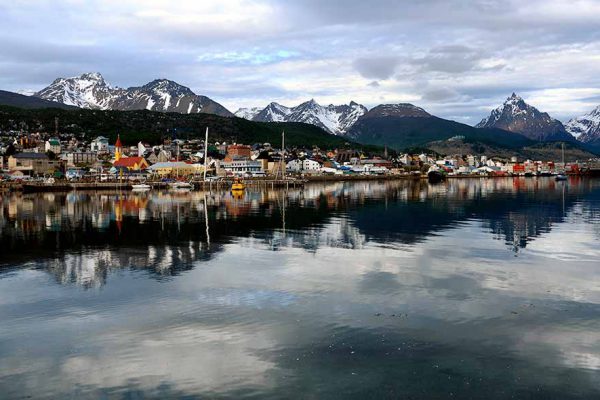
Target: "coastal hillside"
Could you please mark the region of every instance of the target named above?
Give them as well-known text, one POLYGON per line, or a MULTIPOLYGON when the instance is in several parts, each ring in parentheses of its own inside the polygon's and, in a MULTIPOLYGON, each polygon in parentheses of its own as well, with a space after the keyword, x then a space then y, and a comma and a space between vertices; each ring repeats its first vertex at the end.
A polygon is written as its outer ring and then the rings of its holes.
POLYGON ((533 160, 549 160, 558 162, 562 160, 562 146, 564 143, 565 149, 565 161, 572 162, 579 160, 586 160, 597 157, 597 152, 591 151, 584 145, 574 142, 569 141, 565 142, 538 142, 519 148, 508 148, 492 144, 463 140, 446 140, 430 142, 426 147, 439 154, 470 154, 485 155, 489 157, 498 157, 507 159, 515 156, 522 160, 530 159, 533 160))
POLYGON ((143 110, 135 111, 94 110, 86 109, 64 110, 54 109, 28 109, 0 106, 0 129, 5 131, 22 129, 31 131, 54 132, 55 117, 59 118, 59 132, 77 134, 83 133, 90 138, 100 135, 106 136, 113 140, 118 133, 126 143, 134 144, 141 140, 156 144, 164 138, 204 138, 205 129, 209 126, 210 140, 246 143, 261 143, 268 142, 277 145, 281 142, 281 132, 286 131, 286 144, 292 146, 309 146, 314 145, 325 148, 344 146, 349 140, 330 134, 318 127, 304 123, 269 123, 250 121, 240 118, 233 118, 204 113, 182 114, 143 110))
POLYGON ((44 108, 76 109, 76 107, 57 102, 46 100, 32 96, 23 95, 21 94, 3 90, 0 90, 0 106, 9 106, 29 109, 44 108))
POLYGON ((433 116, 421 108, 410 104, 397 104, 393 105, 381 105, 374 108, 359 118, 347 135, 358 142, 379 145, 386 145, 392 148, 400 149, 411 147, 425 146, 431 142, 450 139, 456 137, 471 142, 475 142, 510 149, 517 149, 529 145, 534 142, 520 134, 494 128, 475 128, 471 126, 433 116))

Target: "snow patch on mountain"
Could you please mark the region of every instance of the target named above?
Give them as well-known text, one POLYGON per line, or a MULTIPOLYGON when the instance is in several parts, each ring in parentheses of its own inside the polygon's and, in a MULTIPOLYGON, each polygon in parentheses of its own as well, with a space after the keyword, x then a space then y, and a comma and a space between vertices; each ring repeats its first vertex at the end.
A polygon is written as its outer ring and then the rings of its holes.
POLYGON ((237 117, 247 119, 247 120, 251 120, 262 111, 262 108, 258 107, 254 107, 250 108, 240 108, 233 114, 237 117))
POLYGON ((562 140, 571 141, 575 139, 565 129, 561 122, 553 118, 549 114, 540 111, 536 108, 528 104, 517 94, 513 93, 503 104, 492 111, 489 116, 483 119, 480 123, 475 126, 478 128, 497 128, 521 134, 534 140, 541 141, 551 141, 562 140))
POLYGON ((238 110, 239 116, 256 121, 269 122, 299 122, 311 124, 319 127, 333 134, 340 135, 344 135, 360 116, 364 115, 367 111, 365 107, 354 102, 351 102, 347 105, 335 105, 321 106, 313 99, 294 107, 287 107, 274 102, 269 105, 255 114, 244 109, 238 110))
POLYGON ((125 89, 110 86, 99 73, 87 73, 76 77, 56 79, 51 85, 34 94, 37 97, 83 108, 107 110, 141 110, 145 109, 155 111, 187 113, 198 112, 212 113, 224 116, 232 116, 232 114, 221 105, 204 96, 197 95, 188 88, 177 83, 166 79, 158 79, 139 87, 132 87, 125 89))
POLYGON ((566 130, 578 140, 584 143, 600 140, 600 105, 589 113, 572 119, 565 124, 566 130))

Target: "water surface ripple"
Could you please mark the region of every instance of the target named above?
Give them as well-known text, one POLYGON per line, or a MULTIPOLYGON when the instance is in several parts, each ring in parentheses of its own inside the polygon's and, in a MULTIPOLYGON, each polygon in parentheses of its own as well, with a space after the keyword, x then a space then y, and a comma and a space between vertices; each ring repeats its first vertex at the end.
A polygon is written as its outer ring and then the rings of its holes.
POLYGON ((434 186, 421 182, 359 182, 310 185, 301 190, 249 191, 238 197, 230 193, 116 192, 84 192, 4 195, 0 200, 0 398, 341 398, 480 398, 587 399, 600 397, 600 180, 555 181, 551 179, 520 179, 456 180, 434 186))

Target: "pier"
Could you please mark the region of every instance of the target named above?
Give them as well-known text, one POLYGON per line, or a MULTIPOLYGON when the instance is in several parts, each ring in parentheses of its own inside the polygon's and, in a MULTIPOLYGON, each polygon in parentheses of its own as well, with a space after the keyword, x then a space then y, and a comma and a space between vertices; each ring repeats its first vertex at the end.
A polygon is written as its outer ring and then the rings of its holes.
MULTIPOLYGON (((43 192, 59 192, 76 190, 81 191, 108 190, 132 190, 132 185, 136 183, 129 181, 117 182, 75 182, 59 181, 53 183, 39 182, 4 183, 2 187, 2 191, 22 191, 26 193, 43 192)), ((271 189, 278 188, 298 188, 303 187, 306 181, 297 179, 276 180, 258 179, 250 179, 242 181, 246 187, 271 189)), ((191 180, 190 182, 196 190, 228 190, 231 186, 232 180, 191 180)), ((145 181, 144 183, 149 185, 154 189, 165 189, 169 188, 169 182, 159 181, 145 181)))

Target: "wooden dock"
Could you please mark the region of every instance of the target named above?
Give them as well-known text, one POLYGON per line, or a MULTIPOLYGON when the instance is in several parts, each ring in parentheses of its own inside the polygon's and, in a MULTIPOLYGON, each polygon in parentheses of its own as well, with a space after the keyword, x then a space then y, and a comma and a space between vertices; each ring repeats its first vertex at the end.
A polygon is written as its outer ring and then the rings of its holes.
MULTIPOLYGON (((246 187, 255 188, 271 189, 280 188, 300 188, 304 186, 305 182, 304 180, 293 179, 287 180, 277 180, 255 179, 242 180, 246 187)), ((191 181, 196 189, 207 191, 229 189, 233 182, 229 180, 209 181, 199 181, 191 181)))
MULTIPOLYGON (((76 190, 76 191, 113 190, 131 190, 133 183, 128 181, 118 182, 67 182, 62 181, 54 183, 34 182, 24 182, 19 184, 7 185, 5 190, 22 191, 25 193, 46 192, 62 192, 76 190)), ((305 181, 296 179, 282 180, 249 179, 242 182, 249 188, 262 188, 267 189, 284 188, 288 189, 293 188, 300 188, 304 186, 305 181)), ((190 182, 196 190, 228 190, 232 184, 232 180, 203 181, 199 180, 190 182)), ((169 183, 161 181, 146 181, 145 183, 149 185, 154 189, 165 189, 169 188, 169 183)))

